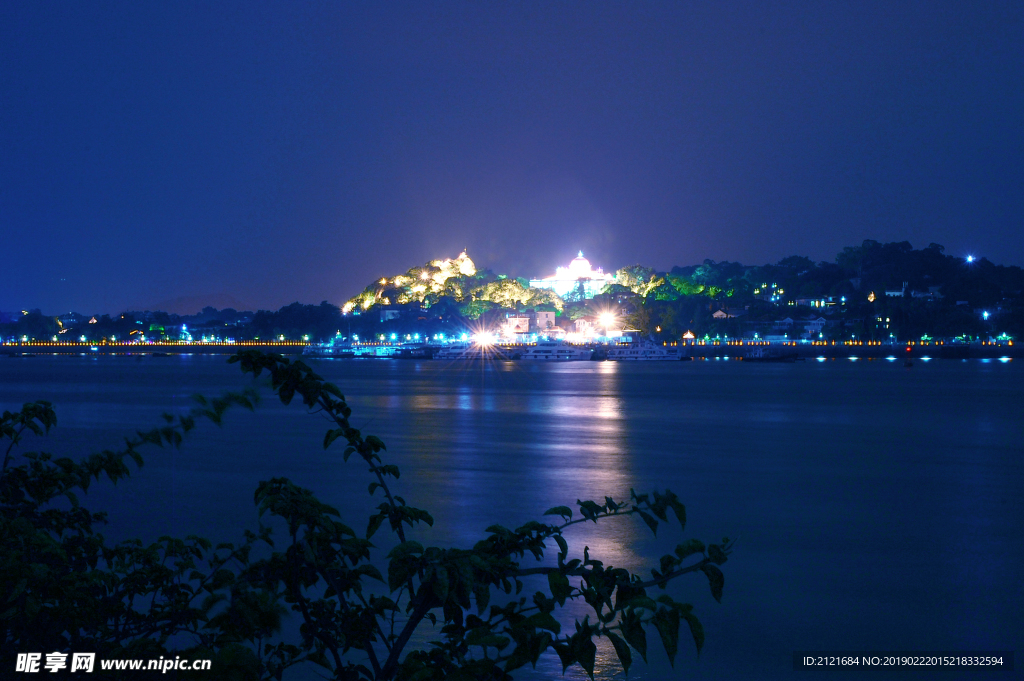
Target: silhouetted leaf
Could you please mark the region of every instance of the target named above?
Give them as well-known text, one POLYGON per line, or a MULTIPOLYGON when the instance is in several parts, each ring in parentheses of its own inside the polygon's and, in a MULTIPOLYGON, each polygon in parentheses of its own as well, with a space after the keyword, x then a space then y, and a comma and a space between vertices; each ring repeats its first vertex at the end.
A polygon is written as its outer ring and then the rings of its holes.
POLYGON ((697 649, 698 655, 700 654, 705 640, 705 633, 702 625, 695 615, 688 612, 681 615, 687 621, 697 649))
POLYGON ((676 555, 681 559, 684 559, 691 555, 704 552, 705 548, 704 543, 696 539, 691 539, 678 545, 675 550, 676 555))
POLYGON ((567 543, 564 538, 560 535, 554 535, 553 537, 554 541, 558 544, 560 551, 563 557, 567 554, 568 546, 567 548, 567 543))
POLYGON ((560 624, 549 612, 540 612, 532 615, 525 620, 525 624, 542 629, 548 630, 558 634, 560 630, 560 624))
POLYGON ((558 515, 563 517, 567 520, 571 519, 572 515, 572 511, 569 507, 565 506, 558 506, 549 509, 545 511, 543 515, 558 515))
POLYGON ((607 632, 607 636, 611 641, 625 673, 628 675, 629 668, 632 663, 632 654, 626 642, 619 636, 611 632, 607 632))
POLYGON ((652 622, 658 631, 662 642, 671 665, 674 665, 674 659, 677 653, 680 618, 679 612, 674 609, 661 609, 652 617, 652 622))
POLYGON ((560 605, 564 605, 566 599, 572 592, 572 588, 566 576, 560 572, 556 571, 548 572, 548 581, 552 596, 560 605))
POLYGON ((596 644, 588 637, 584 637, 578 634, 573 637, 575 640, 574 652, 579 663, 589 676, 593 680, 596 655, 596 644))
POLYGON ((323 447, 325 450, 338 438, 343 436, 344 434, 343 430, 339 428, 340 429, 333 429, 328 431, 325 436, 323 447))
POLYGON ((724 584, 724 575, 716 566, 709 564, 705 564, 701 569, 708 577, 712 594, 716 601, 721 602, 722 592, 724 584))
POLYGON ((366 538, 369 539, 374 535, 384 521, 386 517, 384 514, 379 513, 370 517, 366 534, 366 538))
POLYGON ((571 648, 567 644, 561 643, 554 643, 552 646, 558 655, 563 667, 563 674, 576 660, 575 654, 571 648))
POLYGON ((646 633, 641 622, 638 614, 634 611, 626 612, 620 622, 620 629, 625 639, 640 655, 642 659, 646 662, 647 645, 646 638, 646 633))
POLYGON ((686 513, 685 506, 672 495, 672 499, 668 502, 673 510, 682 529, 685 529, 686 523, 686 513))
POLYGON ((658 526, 658 521, 653 517, 649 514, 643 511, 638 510, 639 515, 652 531, 652 533, 656 535, 657 530, 658 526))

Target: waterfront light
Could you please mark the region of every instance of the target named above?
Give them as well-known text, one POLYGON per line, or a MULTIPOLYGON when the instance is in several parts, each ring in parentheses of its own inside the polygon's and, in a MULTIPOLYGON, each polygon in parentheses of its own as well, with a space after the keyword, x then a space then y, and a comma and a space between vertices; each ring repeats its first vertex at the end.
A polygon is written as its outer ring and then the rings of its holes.
POLYGON ((482 333, 474 334, 473 338, 476 344, 483 346, 488 346, 493 345, 495 341, 495 337, 492 333, 486 332, 480 332, 482 333))

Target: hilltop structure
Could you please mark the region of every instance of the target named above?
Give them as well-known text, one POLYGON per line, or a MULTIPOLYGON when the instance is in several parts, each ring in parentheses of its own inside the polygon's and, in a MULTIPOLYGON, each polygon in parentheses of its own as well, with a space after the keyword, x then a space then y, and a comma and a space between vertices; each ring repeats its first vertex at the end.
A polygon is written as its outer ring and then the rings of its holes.
POLYGON ((604 272, 602 268, 592 269, 591 263, 583 255, 581 250, 577 257, 571 261, 568 267, 558 267, 555 274, 541 279, 529 280, 530 287, 548 289, 554 291, 557 295, 564 297, 581 287, 585 298, 589 299, 600 293, 605 286, 614 282, 615 277, 604 272))

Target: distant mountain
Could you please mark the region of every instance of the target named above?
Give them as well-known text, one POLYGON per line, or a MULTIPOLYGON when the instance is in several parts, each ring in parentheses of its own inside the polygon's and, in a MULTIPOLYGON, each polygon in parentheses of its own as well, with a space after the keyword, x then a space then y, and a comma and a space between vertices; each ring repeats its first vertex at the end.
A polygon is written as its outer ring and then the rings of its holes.
POLYGON ((232 308, 239 311, 248 310, 254 310, 255 308, 230 295, 222 293, 215 293, 190 296, 186 296, 160 301, 152 304, 131 306, 130 309, 143 310, 162 311, 183 316, 197 314, 204 308, 209 306, 218 309, 232 308))

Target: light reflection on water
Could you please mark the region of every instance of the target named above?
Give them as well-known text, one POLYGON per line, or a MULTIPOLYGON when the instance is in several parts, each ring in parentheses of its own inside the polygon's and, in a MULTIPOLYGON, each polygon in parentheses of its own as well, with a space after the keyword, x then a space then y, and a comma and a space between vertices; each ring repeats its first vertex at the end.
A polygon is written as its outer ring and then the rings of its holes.
MULTIPOLYGON (((671 487, 687 504, 690 522, 685 534, 664 526, 654 542, 645 527, 629 521, 572 527, 570 550, 580 554, 584 545, 605 562, 639 570, 686 536, 710 540, 740 536, 736 552, 726 565, 725 602, 716 605, 699 579, 683 580, 674 594, 693 603, 708 632, 707 648, 699 662, 684 632, 675 674, 669 670, 652 631, 650 667, 636 663, 630 678, 790 678, 793 649, 1010 649, 1024 626, 1024 522, 1021 406, 1024 402, 1022 363, 935 361, 908 370, 888 362, 813 362, 784 365, 714 362, 626 365, 608 362, 541 365, 523 363, 319 362, 318 370, 340 386, 354 407, 353 425, 385 439, 389 458, 403 469, 399 487, 411 504, 429 509, 437 521, 434 529, 418 535, 430 544, 470 546, 492 522, 515 527, 556 505, 671 487)), ((204 425, 180 452, 151 452, 145 468, 115 490, 93 488, 86 504, 133 509, 132 517, 116 516, 107 536, 198 534, 229 541, 256 524, 251 492, 259 480, 285 474, 339 508, 349 524, 364 524, 368 506, 365 471, 320 448, 325 422, 267 400, 256 415, 233 414, 222 431, 204 425)), ((119 444, 121 434, 156 423, 161 411, 186 409, 192 393, 214 394, 241 386, 238 371, 218 357, 173 358, 44 358, 0 361, 0 408, 15 408, 25 401, 50 398, 57 406, 60 426, 45 447, 61 455, 119 444)), ((533 678, 560 678, 561 667, 553 657, 544 661, 533 678)))

